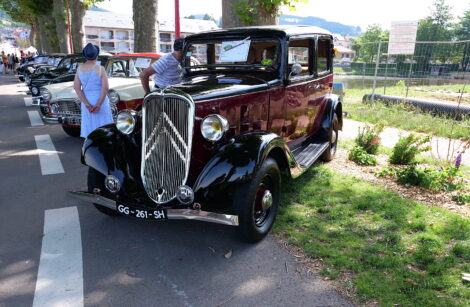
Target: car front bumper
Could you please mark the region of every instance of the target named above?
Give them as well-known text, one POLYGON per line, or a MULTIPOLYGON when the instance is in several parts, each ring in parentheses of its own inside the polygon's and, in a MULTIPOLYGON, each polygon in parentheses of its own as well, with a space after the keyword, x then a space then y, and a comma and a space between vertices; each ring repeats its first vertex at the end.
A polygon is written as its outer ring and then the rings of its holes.
MULTIPOLYGON (((205 211, 199 210, 186 209, 165 209, 166 213, 167 219, 184 219, 195 220, 214 223, 222 224, 232 226, 239 226, 238 216, 205 211)), ((104 197, 100 195, 87 192, 79 191, 71 191, 71 195, 78 199, 82 200, 98 205, 105 207, 114 211, 119 212, 117 209, 117 202, 111 199, 104 197)))

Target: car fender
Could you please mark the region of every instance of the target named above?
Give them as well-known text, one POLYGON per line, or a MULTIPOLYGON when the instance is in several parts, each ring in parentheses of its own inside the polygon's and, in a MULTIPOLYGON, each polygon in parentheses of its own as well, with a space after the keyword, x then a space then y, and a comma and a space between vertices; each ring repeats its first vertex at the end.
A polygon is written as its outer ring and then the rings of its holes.
POLYGON ((193 186, 195 194, 197 200, 215 201, 220 200, 225 201, 230 198, 237 186, 253 178, 257 170, 268 156, 273 155, 283 173, 290 174, 290 169, 296 166, 295 162, 284 140, 277 135, 272 133, 260 132, 250 132, 233 137, 227 144, 220 147, 217 152, 206 165, 198 177, 193 186))
POLYGON ((93 131, 85 140, 82 149, 81 160, 83 164, 93 168, 104 175, 112 175, 119 179, 124 194, 128 196, 138 197, 142 196, 142 188, 140 182, 140 150, 139 145, 135 142, 134 138, 126 136, 119 132, 114 124, 110 124, 99 128, 93 131))
POLYGON ((326 108, 322 122, 321 127, 326 131, 329 129, 335 113, 336 113, 338 120, 339 126, 339 130, 341 130, 343 125, 342 114, 342 104, 339 96, 335 94, 328 94, 325 98, 327 102, 326 108))

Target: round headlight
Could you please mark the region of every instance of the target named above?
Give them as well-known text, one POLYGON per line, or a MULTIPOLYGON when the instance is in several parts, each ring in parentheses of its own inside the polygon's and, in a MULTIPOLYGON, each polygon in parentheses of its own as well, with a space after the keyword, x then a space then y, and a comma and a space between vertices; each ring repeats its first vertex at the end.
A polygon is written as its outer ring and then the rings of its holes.
POLYGON ((110 102, 114 104, 117 104, 119 102, 120 98, 118 93, 114 90, 109 90, 108 93, 108 97, 110 102))
POLYGON ((46 101, 51 99, 52 97, 51 92, 45 88, 41 88, 40 91, 41 95, 46 101))
POLYGON ((37 87, 33 86, 31 89, 32 94, 34 95, 38 95, 39 91, 37 87))
POLYGON ((129 111, 125 110, 118 113, 116 119, 116 126, 119 131, 127 135, 133 132, 135 125, 136 121, 134 116, 129 111))
POLYGON ((59 105, 55 103, 51 104, 50 105, 50 110, 52 114, 58 114, 60 109, 59 110, 59 105))
POLYGON ((205 117, 201 124, 201 132, 204 138, 210 141, 216 141, 220 140, 225 132, 229 129, 229 125, 227 119, 220 115, 216 114, 212 114, 205 117))

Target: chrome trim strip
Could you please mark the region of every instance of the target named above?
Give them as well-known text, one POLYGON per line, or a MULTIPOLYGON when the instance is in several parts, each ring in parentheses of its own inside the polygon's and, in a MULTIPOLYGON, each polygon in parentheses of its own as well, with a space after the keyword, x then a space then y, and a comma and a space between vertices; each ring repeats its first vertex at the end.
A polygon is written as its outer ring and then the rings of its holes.
MULTIPOLYGON (((206 211, 187 209, 166 209, 168 219, 182 219, 195 220, 232 226, 238 226, 239 224, 238 215, 233 215, 217 213, 206 211)), ((116 202, 112 200, 99 195, 93 194, 88 192, 74 191, 68 192, 74 197, 78 199, 100 205, 110 209, 116 211, 116 202)))
POLYGON ((44 116, 42 116, 42 118, 46 123, 53 124, 57 124, 61 122, 60 117, 44 116))

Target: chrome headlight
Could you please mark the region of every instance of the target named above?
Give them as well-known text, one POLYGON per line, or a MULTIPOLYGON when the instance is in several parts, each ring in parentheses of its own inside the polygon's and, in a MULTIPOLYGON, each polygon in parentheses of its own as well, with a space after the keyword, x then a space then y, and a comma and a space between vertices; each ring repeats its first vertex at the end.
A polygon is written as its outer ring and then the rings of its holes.
POLYGON ((50 110, 52 114, 59 114, 60 109, 58 104, 57 103, 54 103, 50 104, 50 110))
POLYGON ((31 89, 32 94, 34 95, 38 95, 39 91, 37 87, 33 86, 31 89))
POLYGON ((136 120, 134 116, 131 112, 127 110, 123 110, 117 114, 116 121, 116 126, 119 131, 124 134, 128 135, 132 133, 135 127, 136 121, 136 120))
POLYGON ((229 129, 229 125, 227 119, 220 115, 216 114, 211 114, 204 118, 201 124, 201 132, 204 138, 210 141, 217 141, 221 139, 225 132, 229 129))
POLYGON ((119 94, 114 90, 109 90, 108 92, 108 96, 109 100, 111 103, 116 104, 119 102, 120 98, 119 94))
POLYGON ((51 92, 45 88, 44 87, 40 89, 41 96, 47 101, 51 99, 52 97, 51 92))

